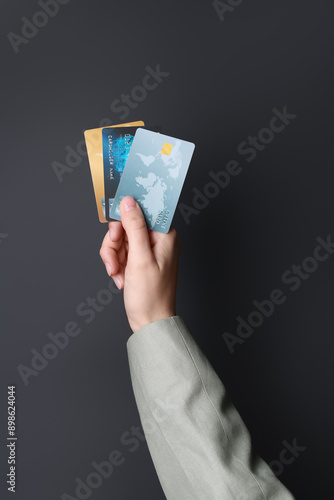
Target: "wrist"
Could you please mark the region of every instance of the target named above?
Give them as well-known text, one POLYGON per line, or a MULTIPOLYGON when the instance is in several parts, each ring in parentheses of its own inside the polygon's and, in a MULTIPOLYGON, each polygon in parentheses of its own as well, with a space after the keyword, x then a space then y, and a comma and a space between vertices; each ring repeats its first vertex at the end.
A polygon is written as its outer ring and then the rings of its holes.
POLYGON ((168 310, 163 313, 155 314, 151 315, 141 318, 138 320, 133 321, 129 319, 129 323, 133 333, 137 332, 140 329, 147 325, 160 320, 169 318, 176 315, 176 314, 175 310, 168 310))

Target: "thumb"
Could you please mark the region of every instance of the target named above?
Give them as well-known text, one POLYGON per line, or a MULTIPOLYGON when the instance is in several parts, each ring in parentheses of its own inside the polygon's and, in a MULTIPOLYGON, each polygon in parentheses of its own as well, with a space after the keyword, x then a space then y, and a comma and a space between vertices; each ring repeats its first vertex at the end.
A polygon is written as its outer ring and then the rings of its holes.
POLYGON ((121 200, 120 207, 121 218, 122 224, 127 234, 129 246, 129 258, 142 261, 147 260, 153 256, 147 227, 145 219, 139 204, 130 196, 126 196, 121 200))

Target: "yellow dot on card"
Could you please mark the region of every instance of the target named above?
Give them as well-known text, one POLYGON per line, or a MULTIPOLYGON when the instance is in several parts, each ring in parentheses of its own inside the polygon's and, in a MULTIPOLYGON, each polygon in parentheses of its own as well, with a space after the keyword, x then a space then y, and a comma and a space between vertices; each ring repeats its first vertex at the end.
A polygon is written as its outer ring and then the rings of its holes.
POLYGON ((170 155, 173 147, 173 145, 168 143, 164 143, 161 151, 161 154, 170 155))

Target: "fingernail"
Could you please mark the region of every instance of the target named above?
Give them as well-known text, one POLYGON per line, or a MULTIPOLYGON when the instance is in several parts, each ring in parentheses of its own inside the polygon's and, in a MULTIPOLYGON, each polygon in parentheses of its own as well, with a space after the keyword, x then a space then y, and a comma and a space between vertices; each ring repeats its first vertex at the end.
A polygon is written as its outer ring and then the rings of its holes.
POLYGON ((123 202, 124 208, 125 211, 129 211, 134 209, 136 207, 136 203, 133 197, 128 196, 130 197, 125 197, 123 202))
POLYGON ((112 236, 113 238, 113 230, 111 226, 109 229, 109 236, 111 241, 113 241, 112 236))
POLYGON ((111 274, 111 267, 109 263, 106 263, 105 265, 108 276, 112 275, 111 274))
POLYGON ((113 279, 118 289, 121 289, 121 282, 119 278, 117 277, 113 277, 113 279))

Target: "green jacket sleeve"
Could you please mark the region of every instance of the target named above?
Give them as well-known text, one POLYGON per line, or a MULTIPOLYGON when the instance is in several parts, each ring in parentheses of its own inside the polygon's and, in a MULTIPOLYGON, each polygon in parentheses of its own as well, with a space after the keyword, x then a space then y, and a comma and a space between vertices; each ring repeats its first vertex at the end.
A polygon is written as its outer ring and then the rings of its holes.
POLYGON ((179 315, 150 323, 131 335, 127 343, 130 371, 134 393, 147 443, 162 487, 168 500, 293 500, 293 496, 279 481, 265 462, 253 453, 249 433, 239 414, 230 400, 222 383, 209 362, 197 345, 185 323, 179 315))

